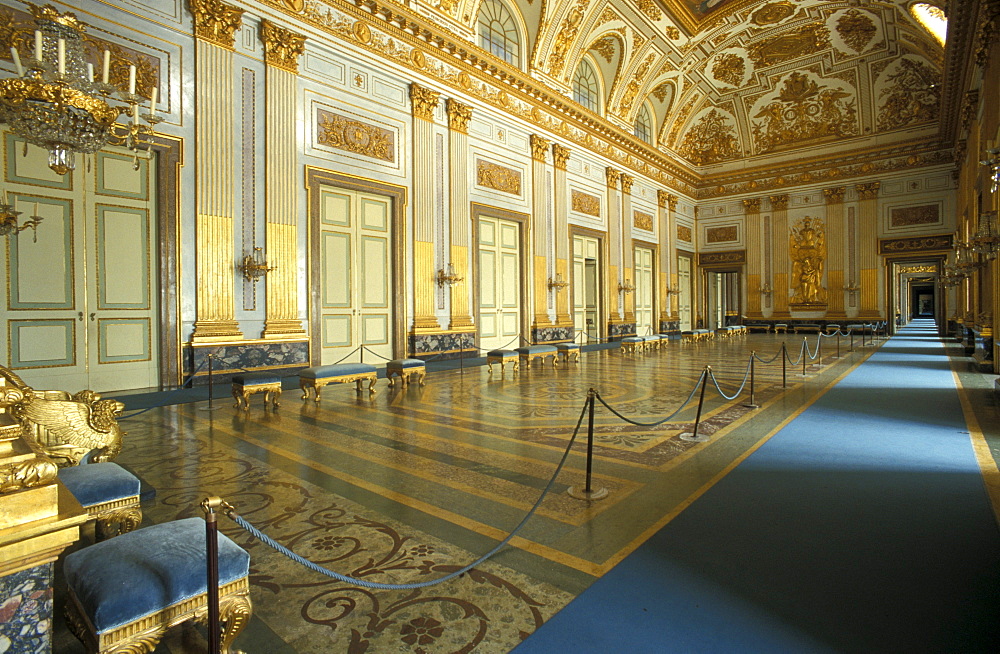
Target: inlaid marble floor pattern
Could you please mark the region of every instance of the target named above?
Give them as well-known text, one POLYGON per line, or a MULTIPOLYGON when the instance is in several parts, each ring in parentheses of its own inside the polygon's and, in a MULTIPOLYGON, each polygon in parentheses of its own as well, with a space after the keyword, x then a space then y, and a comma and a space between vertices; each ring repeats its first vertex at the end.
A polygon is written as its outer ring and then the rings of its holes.
MULTIPOLYGON (((264 410, 261 396, 253 396, 248 414, 233 409, 229 400, 167 406, 122 422, 128 433, 120 460, 156 491, 155 499, 144 504, 145 525, 201 514, 198 503, 206 496, 220 495, 260 530, 317 564, 356 578, 387 583, 412 583, 446 576, 488 552, 520 522, 549 482, 581 416, 591 387, 618 412, 638 422, 653 423, 672 413, 690 394, 706 365, 711 365, 725 393, 732 394, 744 379, 751 349, 770 359, 785 340, 795 360, 802 336, 753 335, 701 344, 672 343, 658 351, 627 356, 614 349, 583 353, 580 363, 536 364, 518 373, 480 367, 429 373, 426 386, 389 387, 379 379, 378 394, 356 393, 352 384, 326 387, 319 402, 299 400, 299 392, 285 391, 278 410, 264 410)), ((586 419, 563 469, 539 509, 506 549, 462 577, 418 590, 371 591, 315 573, 272 550, 223 517, 221 529, 250 552, 254 619, 236 643, 247 652, 507 652, 635 547, 778 424, 870 352, 871 346, 849 354, 846 338, 841 343, 843 358, 834 359, 834 341, 824 338, 824 365, 787 366, 787 389, 782 389, 781 361, 755 365, 755 391, 760 410, 746 409, 747 393, 730 402, 708 387, 699 433, 710 438, 705 444, 680 439, 692 430, 698 395, 675 420, 653 428, 625 423, 597 402, 595 411, 593 487, 608 489, 607 499, 587 502, 569 496, 567 489, 585 485, 586 419)), ((203 629, 173 629, 156 652, 204 651, 203 629)), ((57 619, 56 652, 84 651, 57 619)))

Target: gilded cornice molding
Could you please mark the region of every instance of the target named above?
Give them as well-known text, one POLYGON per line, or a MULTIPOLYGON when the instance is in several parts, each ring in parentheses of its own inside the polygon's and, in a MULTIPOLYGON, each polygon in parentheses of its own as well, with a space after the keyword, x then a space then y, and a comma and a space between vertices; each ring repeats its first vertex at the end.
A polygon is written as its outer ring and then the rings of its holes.
POLYGON ((551 143, 550 141, 536 134, 532 134, 530 137, 530 144, 533 160, 545 163, 547 160, 546 156, 551 143))
POLYGON ((468 135, 468 127, 472 114, 472 108, 452 98, 448 98, 445 105, 448 118, 449 129, 468 135))
POLYGON ((761 206, 761 198, 746 198, 742 200, 746 213, 759 213, 761 206))
POLYGON ((623 172, 620 177, 622 190, 624 194, 630 194, 634 183, 634 177, 623 172))
POLYGON ((771 205, 772 210, 777 211, 786 210, 787 208, 789 197, 786 193, 779 195, 772 195, 768 197, 771 205))
POLYGON ((876 182, 857 184, 855 188, 861 200, 872 200, 876 199, 880 188, 880 182, 876 181, 876 182))
POLYGON ((412 108, 412 115, 417 118, 433 122, 434 118, 434 112, 439 103, 440 93, 415 83, 410 83, 410 96, 412 108))
POLYGON ((566 170, 567 165, 571 152, 567 147, 557 144, 553 144, 552 148, 554 164, 555 168, 559 170, 566 170))
POLYGON ((206 41, 230 50, 235 50, 235 33, 241 27, 244 10, 217 0, 188 0, 188 7, 194 19, 194 31, 196 38, 206 41))
POLYGON ((621 176, 621 172, 611 167, 606 167, 606 179, 608 188, 613 189, 618 189, 619 181, 621 176))
POLYGON ((843 201, 846 188, 844 187, 825 188, 823 191, 827 204, 829 205, 842 203, 843 201))
POLYGON ((261 21, 260 37, 264 47, 266 64, 296 74, 298 73, 298 58, 304 53, 306 37, 290 30, 278 26, 265 19, 261 21))

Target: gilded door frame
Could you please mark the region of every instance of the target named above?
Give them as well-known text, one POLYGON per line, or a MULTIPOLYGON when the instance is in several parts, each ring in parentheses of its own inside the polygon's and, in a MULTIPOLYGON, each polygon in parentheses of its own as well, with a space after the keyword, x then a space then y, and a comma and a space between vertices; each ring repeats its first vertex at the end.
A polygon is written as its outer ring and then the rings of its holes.
POLYGON ((481 325, 478 320, 480 304, 479 254, 480 218, 485 217, 511 221, 519 224, 520 276, 519 300, 520 304, 520 332, 522 337, 530 342, 531 326, 530 308, 528 291, 530 286, 528 282, 530 273, 529 262, 529 240, 530 214, 515 211, 481 203, 473 202, 470 205, 472 256, 472 266, 471 270, 474 281, 472 285, 472 303, 476 316, 475 344, 478 349, 480 342, 481 325))
MULTIPOLYGON (((573 253, 573 240, 575 236, 581 236, 595 238, 598 242, 598 250, 600 254, 598 265, 597 296, 596 300, 598 304, 597 313, 598 317, 597 332, 596 336, 598 340, 607 338, 607 328, 609 316, 605 294, 606 287, 605 283, 609 258, 607 233, 586 227, 571 225, 569 232, 569 246, 570 258, 569 273, 571 285, 568 289, 573 290, 575 282, 572 263, 573 253)), ((570 304, 571 313, 574 307, 571 299, 570 304)))
POLYGON ((157 153, 155 175, 157 189, 156 216, 158 245, 157 249, 159 277, 159 325, 160 329, 159 350, 159 378, 162 387, 179 386, 183 381, 183 372, 180 321, 181 309, 180 304, 181 272, 178 252, 180 241, 180 206, 181 200, 180 169, 183 164, 183 138, 157 134, 151 138, 151 149, 157 153))
MULTIPOLYGON (((391 204, 392 269, 390 294, 394 299, 391 306, 392 316, 392 351, 394 357, 404 356, 406 344, 405 311, 407 294, 401 291, 405 289, 404 264, 405 215, 407 204, 407 188, 401 186, 312 166, 305 166, 305 185, 307 193, 308 224, 307 237, 307 272, 310 289, 318 289, 321 285, 321 271, 315 263, 320 261, 319 216, 320 186, 331 186, 342 189, 375 194, 390 198, 391 204)), ((321 314, 319 293, 309 292, 309 355, 310 365, 318 365, 322 350, 320 331, 314 323, 315 317, 321 314)))
MULTIPOLYGON (((894 335, 897 330, 894 313, 897 300, 897 290, 900 276, 899 265, 918 264, 936 265, 937 271, 934 278, 939 278, 947 262, 948 253, 937 251, 929 251, 924 253, 911 253, 900 255, 881 255, 882 263, 884 267, 885 295, 885 318, 889 334, 894 335)), ((940 337, 947 337, 948 316, 955 308, 947 306, 949 293, 935 282, 935 314, 934 319, 940 337)))

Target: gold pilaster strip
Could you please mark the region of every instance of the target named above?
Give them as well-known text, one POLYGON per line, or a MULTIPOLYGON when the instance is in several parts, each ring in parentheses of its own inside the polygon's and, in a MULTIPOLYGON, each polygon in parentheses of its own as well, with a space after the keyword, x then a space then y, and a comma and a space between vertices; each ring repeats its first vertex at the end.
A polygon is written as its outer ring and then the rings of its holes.
POLYGON ((606 168, 608 218, 607 261, 606 296, 608 300, 608 322, 617 323, 621 321, 620 297, 621 293, 619 286, 623 280, 618 277, 621 266, 622 239, 621 232, 621 211, 622 203, 618 190, 621 176, 621 172, 613 168, 606 168))
MULTIPOLYGON (((554 213, 555 265, 556 275, 565 281, 569 281, 570 240, 568 218, 569 193, 566 169, 571 153, 569 148, 554 143, 552 149, 554 165, 554 188, 553 209, 554 213)), ((570 311, 570 288, 550 291, 555 293, 556 317, 555 324, 560 327, 573 327, 573 320, 570 311)))
POLYGON ((233 77, 233 52, 199 37, 196 41, 196 216, 197 317, 192 336, 192 342, 240 339, 243 335, 235 319, 235 288, 234 234, 235 224, 233 122, 230 115, 234 100, 233 77))
POLYGON ((413 331, 418 332, 432 332, 440 330, 440 323, 435 314, 434 296, 436 287, 434 245, 435 189, 434 177, 436 162, 434 157, 433 130, 434 111, 438 105, 440 94, 415 83, 410 84, 410 93, 413 115, 413 188, 414 208, 413 261, 414 309, 413 331))
MULTIPOLYGON (((632 235, 633 223, 631 192, 635 178, 622 172, 620 179, 622 190, 621 228, 622 240, 622 276, 634 287, 636 281, 634 271, 634 248, 632 235)), ((624 323, 635 323, 635 293, 623 293, 624 323)))
POLYGON ((747 316, 751 318, 762 318, 762 287, 768 281, 763 279, 763 223, 760 212, 760 198, 749 198, 743 200, 746 229, 747 277, 746 289, 747 295, 747 316))
POLYGON ((469 176, 469 155, 467 128, 472 116, 471 108, 449 98, 446 105, 449 117, 450 199, 451 262, 457 276, 463 279, 450 288, 451 306, 449 329, 456 330, 471 328, 473 324, 470 311, 472 282, 469 266, 470 231, 469 176))
POLYGON ((876 318, 881 316, 879 305, 878 268, 878 231, 877 198, 881 182, 875 182, 855 185, 859 196, 858 222, 859 228, 859 260, 861 292, 860 318, 876 318))
POLYGON ((845 207, 843 203, 845 187, 823 189, 826 200, 826 229, 828 249, 828 316, 837 318, 846 317, 844 273, 845 266, 846 220, 845 207))
POLYGON ((530 138, 530 145, 532 153, 532 228, 533 236, 531 240, 532 256, 529 260, 533 265, 532 275, 533 317, 533 326, 537 328, 549 326, 553 324, 548 312, 548 298, 547 277, 549 250, 546 221, 549 201, 548 196, 549 189, 546 177, 546 160, 550 142, 533 133, 530 138))
POLYGON ((773 310, 772 317, 779 318, 785 318, 789 316, 789 286, 790 264, 788 216, 787 211, 788 195, 776 195, 769 198, 772 211, 772 232, 774 280, 772 292, 773 310))

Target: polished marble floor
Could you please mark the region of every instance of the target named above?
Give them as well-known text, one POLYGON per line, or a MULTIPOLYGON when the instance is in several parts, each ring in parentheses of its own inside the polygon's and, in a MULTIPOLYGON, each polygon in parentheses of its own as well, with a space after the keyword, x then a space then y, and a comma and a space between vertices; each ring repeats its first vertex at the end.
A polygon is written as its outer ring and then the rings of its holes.
MULTIPOLYGON (((143 507, 147 524, 200 514, 199 502, 208 495, 221 496, 259 529, 313 562, 352 577, 386 583, 411 583, 440 578, 476 560, 514 529, 551 482, 550 491, 510 545, 476 569, 444 583, 416 590, 371 591, 317 574, 271 550, 225 518, 222 530, 250 552, 254 620, 236 643, 248 652, 507 652, 646 539, 875 348, 847 340, 824 339, 820 359, 786 368, 784 389, 780 360, 754 366, 755 409, 746 408, 750 383, 736 400, 725 400, 711 384, 706 391, 699 433, 707 442, 688 442, 698 406, 697 379, 709 365, 725 394, 732 395, 747 375, 751 351, 767 361, 787 342, 791 359, 797 360, 804 340, 814 352, 819 336, 753 335, 697 344, 672 342, 657 351, 627 356, 614 349, 584 353, 579 363, 537 363, 517 373, 475 367, 429 374, 426 385, 390 388, 380 379, 377 394, 356 393, 352 385, 327 386, 319 403, 300 400, 298 392, 285 391, 279 410, 264 410, 262 396, 253 396, 249 413, 234 410, 228 398, 153 409, 122 422, 128 434, 120 460, 157 492, 143 507), (584 409, 590 388, 620 415, 645 424, 659 421, 693 398, 675 419, 651 428, 628 423, 597 402, 594 417, 592 489, 607 489, 605 500, 576 500, 566 491, 585 486, 587 422, 584 409), (560 474, 552 478, 582 416, 582 427, 560 474)), ((177 628, 161 645, 157 652, 203 651, 204 640, 198 628, 177 628)), ((56 652, 77 652, 83 649, 56 623, 56 652)))

